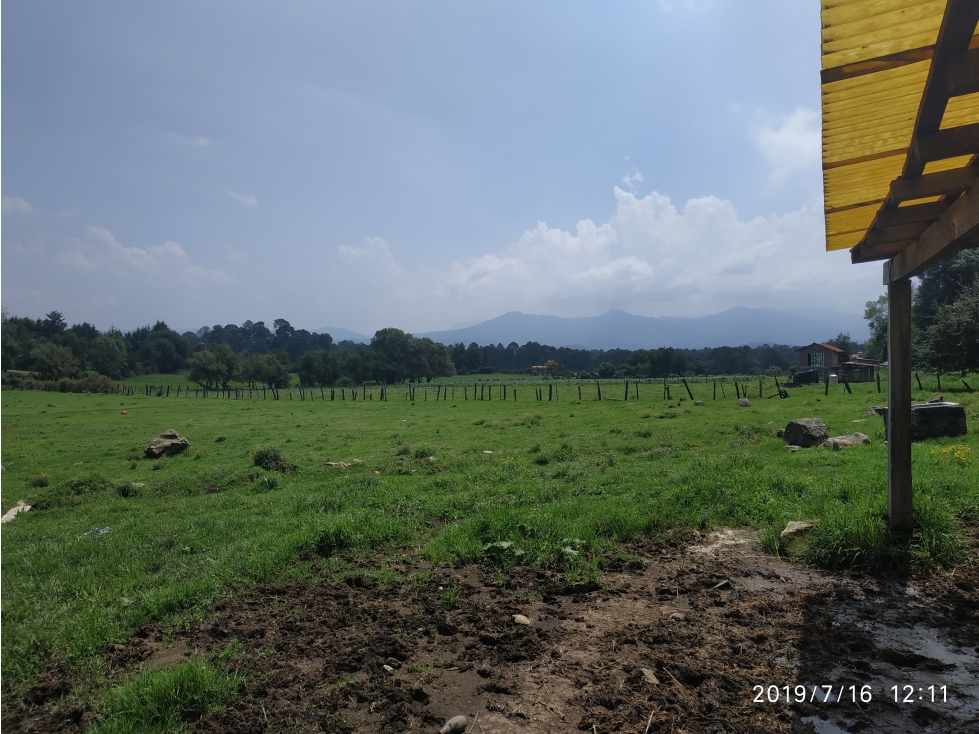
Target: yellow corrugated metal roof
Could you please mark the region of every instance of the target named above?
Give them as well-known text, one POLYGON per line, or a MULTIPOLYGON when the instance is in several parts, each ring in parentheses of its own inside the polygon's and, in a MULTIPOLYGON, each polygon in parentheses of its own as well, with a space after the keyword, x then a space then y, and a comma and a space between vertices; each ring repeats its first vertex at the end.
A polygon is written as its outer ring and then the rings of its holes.
MULTIPOLYGON (((888 197, 892 181, 902 176, 943 19, 947 4, 946 0, 822 0, 822 134, 827 250, 852 248, 862 242, 882 205, 898 208, 903 202, 888 197)), ((943 130, 979 122, 979 92, 951 97, 940 122, 943 130)), ((928 161, 923 172, 930 173, 971 165, 973 154, 928 161)), ((973 37, 970 48, 979 47, 979 37, 973 37)), ((933 201, 940 197, 929 196, 914 202, 933 201)))

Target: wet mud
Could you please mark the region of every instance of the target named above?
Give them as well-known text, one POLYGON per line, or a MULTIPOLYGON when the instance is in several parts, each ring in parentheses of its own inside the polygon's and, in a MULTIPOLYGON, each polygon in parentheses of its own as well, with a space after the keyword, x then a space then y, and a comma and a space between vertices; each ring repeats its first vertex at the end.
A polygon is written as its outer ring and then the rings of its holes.
MULTIPOLYGON (((480 566, 429 567, 421 561, 400 567, 402 580, 380 586, 362 572, 330 577, 311 568, 307 578, 265 584, 216 603, 204 625, 174 630, 150 626, 109 653, 120 680, 145 666, 165 665, 219 651, 235 639, 246 680, 233 704, 190 725, 191 732, 436 732, 449 717, 466 714, 473 734, 520 732, 878 732, 965 732, 979 719, 979 574, 975 564, 954 571, 886 578, 818 572, 762 553, 751 532, 727 530, 629 547, 633 559, 607 569, 601 584, 569 585, 562 574, 520 568, 504 580, 480 566), (946 694, 930 701, 929 685, 946 694), (870 686, 870 700, 860 700, 863 686, 870 686), (523 615, 531 624, 517 624, 513 615, 523 615)), ((20 701, 4 700, 3 731, 83 731, 93 713, 70 701, 71 680, 53 670, 20 701)))

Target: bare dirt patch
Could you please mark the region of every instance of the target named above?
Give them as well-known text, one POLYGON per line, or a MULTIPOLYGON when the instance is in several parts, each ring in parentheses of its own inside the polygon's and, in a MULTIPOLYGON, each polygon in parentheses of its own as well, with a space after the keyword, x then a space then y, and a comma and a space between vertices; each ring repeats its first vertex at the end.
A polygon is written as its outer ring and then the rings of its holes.
MULTIPOLYGON (((128 644, 116 646, 109 655, 120 673, 224 649, 232 639, 240 642, 248 681, 230 708, 209 714, 190 728, 197 732, 434 732, 456 713, 476 718, 473 734, 520 732, 965 732, 979 716, 979 572, 974 564, 949 573, 883 578, 821 573, 762 553, 751 532, 727 530, 629 547, 634 558, 606 571, 602 585, 569 586, 561 574, 520 569, 503 586, 481 567, 432 568, 421 583, 414 573, 426 564, 402 568, 405 580, 380 587, 358 572, 338 580, 313 574, 302 580, 263 585, 218 603, 206 625, 185 630, 142 629, 128 644), (891 686, 923 688, 946 685, 947 701, 894 702, 891 686), (872 686, 872 701, 852 703, 850 687, 872 686), (796 685, 806 686, 806 702, 794 703, 796 685), (781 689, 776 703, 766 701, 772 685, 781 689), (833 685, 830 702, 823 702, 825 691, 820 685, 833 685), (530 619, 531 625, 515 623, 517 613, 530 619)), ((5 701, 5 731, 80 731, 92 714, 60 698, 71 686, 55 675, 21 703, 5 701)))

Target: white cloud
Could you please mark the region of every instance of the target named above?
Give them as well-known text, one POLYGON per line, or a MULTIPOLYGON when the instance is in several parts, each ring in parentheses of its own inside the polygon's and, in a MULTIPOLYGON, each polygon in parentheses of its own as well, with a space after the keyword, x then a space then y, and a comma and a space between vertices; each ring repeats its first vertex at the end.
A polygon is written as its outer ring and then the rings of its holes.
POLYGON ((351 326, 363 329, 396 319, 410 328, 436 329, 461 320, 487 318, 510 310, 567 315, 594 315, 615 307, 646 315, 694 316, 720 312, 734 306, 789 308, 810 304, 834 304, 832 309, 860 313, 866 300, 880 291, 878 270, 851 266, 846 258, 825 252, 822 216, 817 209, 803 208, 789 214, 742 219, 731 202, 711 196, 691 199, 679 208, 667 196, 655 191, 644 197, 615 187, 616 213, 604 224, 582 219, 572 233, 540 222, 507 247, 439 268, 415 267, 399 262, 386 241, 375 237, 356 247, 338 247, 344 273, 333 282, 356 314, 381 320, 351 326))
POLYGON ((15 197, 3 195, 0 198, 0 208, 3 214, 18 213, 31 213, 35 210, 26 200, 20 197, 15 197))
POLYGON ((641 183, 644 179, 643 174, 634 168, 631 172, 622 177, 622 182, 632 192, 636 192, 636 184, 641 183))
POLYGON ((799 106, 791 114, 779 116, 778 120, 763 125, 755 132, 754 140, 771 165, 774 178, 781 179, 794 170, 811 166, 821 161, 821 141, 820 118, 818 111, 799 106))
POLYGON ((180 143, 197 147, 206 147, 210 146, 212 142, 209 138, 202 136, 185 136, 175 132, 170 132, 169 136, 180 143))
POLYGON ((127 247, 120 243, 113 233, 103 226, 93 226, 88 229, 89 242, 79 242, 78 248, 52 255, 52 259, 59 264, 70 268, 89 272, 109 270, 120 276, 129 277, 139 274, 151 276, 155 279, 176 279, 191 283, 201 281, 217 283, 227 283, 236 282, 233 277, 221 271, 205 268, 191 261, 187 253, 178 243, 170 241, 144 249, 137 247, 127 247))
POLYGON ((228 190, 228 196, 249 207, 254 207, 258 205, 258 200, 254 196, 237 193, 231 190, 228 190))

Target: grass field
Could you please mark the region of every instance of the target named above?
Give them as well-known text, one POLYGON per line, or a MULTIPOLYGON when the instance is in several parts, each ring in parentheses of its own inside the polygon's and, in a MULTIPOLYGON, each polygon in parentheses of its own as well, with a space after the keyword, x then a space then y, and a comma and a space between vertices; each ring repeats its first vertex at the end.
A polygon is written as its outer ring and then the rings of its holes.
MULTIPOLYGON (((23 689, 50 667, 72 668, 89 691, 105 688, 105 650, 148 622, 177 620, 201 611, 219 593, 302 567, 301 560, 329 564, 335 552, 363 552, 374 574, 384 577, 403 554, 422 554, 437 564, 464 560, 492 564, 501 574, 514 565, 549 566, 580 580, 599 579, 604 559, 621 552, 619 542, 680 527, 752 526, 764 529, 767 550, 777 552, 777 535, 789 519, 820 521, 803 561, 877 568, 897 561, 950 566, 962 561, 956 532, 962 518, 979 516, 979 393, 943 391, 967 407, 969 435, 914 444, 915 505, 921 533, 910 546, 893 543, 886 529, 886 449, 881 418, 864 415, 868 407, 886 401, 871 384, 856 385, 851 396, 841 386, 794 388, 789 399, 759 399, 755 382, 749 408, 737 408, 728 384, 726 399, 713 400, 709 384, 690 385, 703 406, 695 406, 676 385, 670 402, 662 400, 662 387, 643 385, 639 400, 623 401, 622 384, 603 386, 604 400, 565 384, 557 401, 535 401, 530 385, 518 389, 518 400, 463 400, 459 385, 495 375, 458 379, 454 401, 423 400, 420 386, 414 404, 392 389, 389 402, 374 400, 300 400, 295 387, 293 400, 118 396, 3 390, 3 512, 23 499, 36 508, 3 526, 3 690, 23 689), (838 451, 819 448, 790 453, 775 431, 797 417, 822 417, 832 435, 865 432, 872 444, 838 451), (155 435, 171 427, 191 441, 189 453, 169 459, 144 460, 143 449, 155 435), (254 451, 273 443, 294 469, 270 472, 253 465, 254 451), (349 469, 329 467, 327 461, 350 463, 349 469)), ((150 376, 146 384, 177 384, 172 376, 150 376)), ((935 385, 926 383, 915 401, 935 395, 935 385)))

